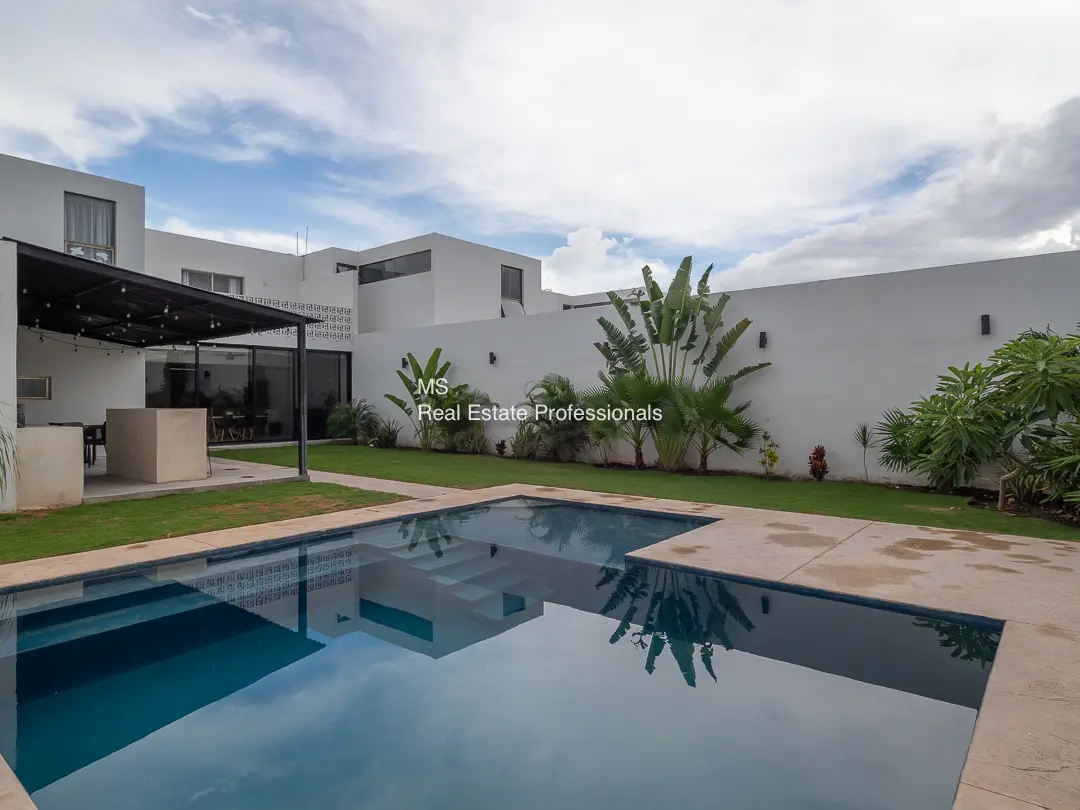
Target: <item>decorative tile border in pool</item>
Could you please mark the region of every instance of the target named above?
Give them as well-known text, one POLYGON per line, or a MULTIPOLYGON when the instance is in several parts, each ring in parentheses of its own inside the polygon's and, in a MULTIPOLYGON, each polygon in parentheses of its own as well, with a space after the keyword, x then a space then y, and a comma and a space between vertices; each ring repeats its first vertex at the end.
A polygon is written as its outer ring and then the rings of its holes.
MULTIPOLYGON (((162 567, 219 552, 227 554, 266 548, 329 531, 521 496, 714 519, 712 523, 627 555, 636 562, 723 574, 796 590, 824 591, 839 597, 1005 622, 1005 627, 967 757, 953 810, 1077 810, 1080 798, 1080 543, 880 523, 866 521, 526 485, 506 485, 366 508, 0 566, 0 593, 33 584, 57 584, 94 574, 115 573, 155 565, 162 567)), ((0 810, 32 810, 33 805, 5 763, 0 762, 0 810)))

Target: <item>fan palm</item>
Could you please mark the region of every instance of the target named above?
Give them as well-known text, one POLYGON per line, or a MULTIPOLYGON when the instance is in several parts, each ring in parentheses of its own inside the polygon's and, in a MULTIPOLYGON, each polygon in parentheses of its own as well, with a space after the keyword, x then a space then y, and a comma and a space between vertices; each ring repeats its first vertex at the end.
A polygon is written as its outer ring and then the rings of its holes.
POLYGON ((761 431, 758 425, 743 415, 751 405, 749 401, 733 406, 729 405, 733 384, 729 379, 713 377, 697 390, 685 382, 675 389, 675 400, 684 432, 690 436, 690 441, 699 454, 698 472, 705 475, 708 470, 708 458, 716 448, 723 447, 740 454, 750 447, 761 431))

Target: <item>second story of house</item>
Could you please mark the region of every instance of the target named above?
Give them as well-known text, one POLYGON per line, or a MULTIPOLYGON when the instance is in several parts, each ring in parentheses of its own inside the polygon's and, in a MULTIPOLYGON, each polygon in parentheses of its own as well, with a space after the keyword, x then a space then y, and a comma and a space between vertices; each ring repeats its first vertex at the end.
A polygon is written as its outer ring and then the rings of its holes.
MULTIPOLYGON (((145 228, 145 189, 141 186, 0 154, 0 235, 213 291, 311 315, 324 323, 313 328, 313 345, 348 342, 354 334, 524 315, 561 310, 569 298, 542 289, 540 260, 436 233, 360 250, 329 248, 304 255, 288 254, 145 228)), ((261 345, 292 344, 287 335, 253 335, 261 345)))

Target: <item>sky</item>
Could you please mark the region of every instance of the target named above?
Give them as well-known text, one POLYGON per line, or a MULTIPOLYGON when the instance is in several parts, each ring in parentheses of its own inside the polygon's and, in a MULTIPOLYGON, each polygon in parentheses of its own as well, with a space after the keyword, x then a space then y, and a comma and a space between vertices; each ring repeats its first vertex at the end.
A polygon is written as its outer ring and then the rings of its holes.
POLYGON ((110 176, 147 187, 147 226, 290 252, 300 246, 362 248, 435 231, 535 256, 544 262, 544 287, 580 294, 633 286, 648 262, 662 279, 688 254, 699 268, 714 262, 713 289, 735 289, 1080 248, 1080 5, 1066 0, 906 0, 761 0, 751 3, 722 0, 318 0, 51 0, 46 3, 0 0, 0 152, 110 176))

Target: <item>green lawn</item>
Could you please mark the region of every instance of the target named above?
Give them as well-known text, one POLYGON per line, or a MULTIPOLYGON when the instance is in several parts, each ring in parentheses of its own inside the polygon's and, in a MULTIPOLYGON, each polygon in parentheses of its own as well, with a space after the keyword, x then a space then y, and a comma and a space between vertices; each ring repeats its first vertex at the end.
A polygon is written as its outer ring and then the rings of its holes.
POLYGON ((172 495, 151 499, 109 502, 58 509, 0 515, 0 561, 4 563, 242 526, 357 508, 400 500, 399 496, 322 483, 288 482, 235 490, 172 495))
MULTIPOLYGON (((509 483, 521 483, 715 503, 920 525, 1080 541, 1080 530, 1047 520, 1011 516, 967 505, 967 498, 856 483, 770 480, 749 476, 720 476, 702 477, 620 469, 604 469, 585 464, 555 464, 493 457, 420 452, 413 450, 381 450, 362 446, 316 445, 309 447, 309 463, 312 469, 459 488, 477 488, 509 483)), ((235 459, 294 467, 297 460, 296 447, 220 451, 220 455, 235 459)))

